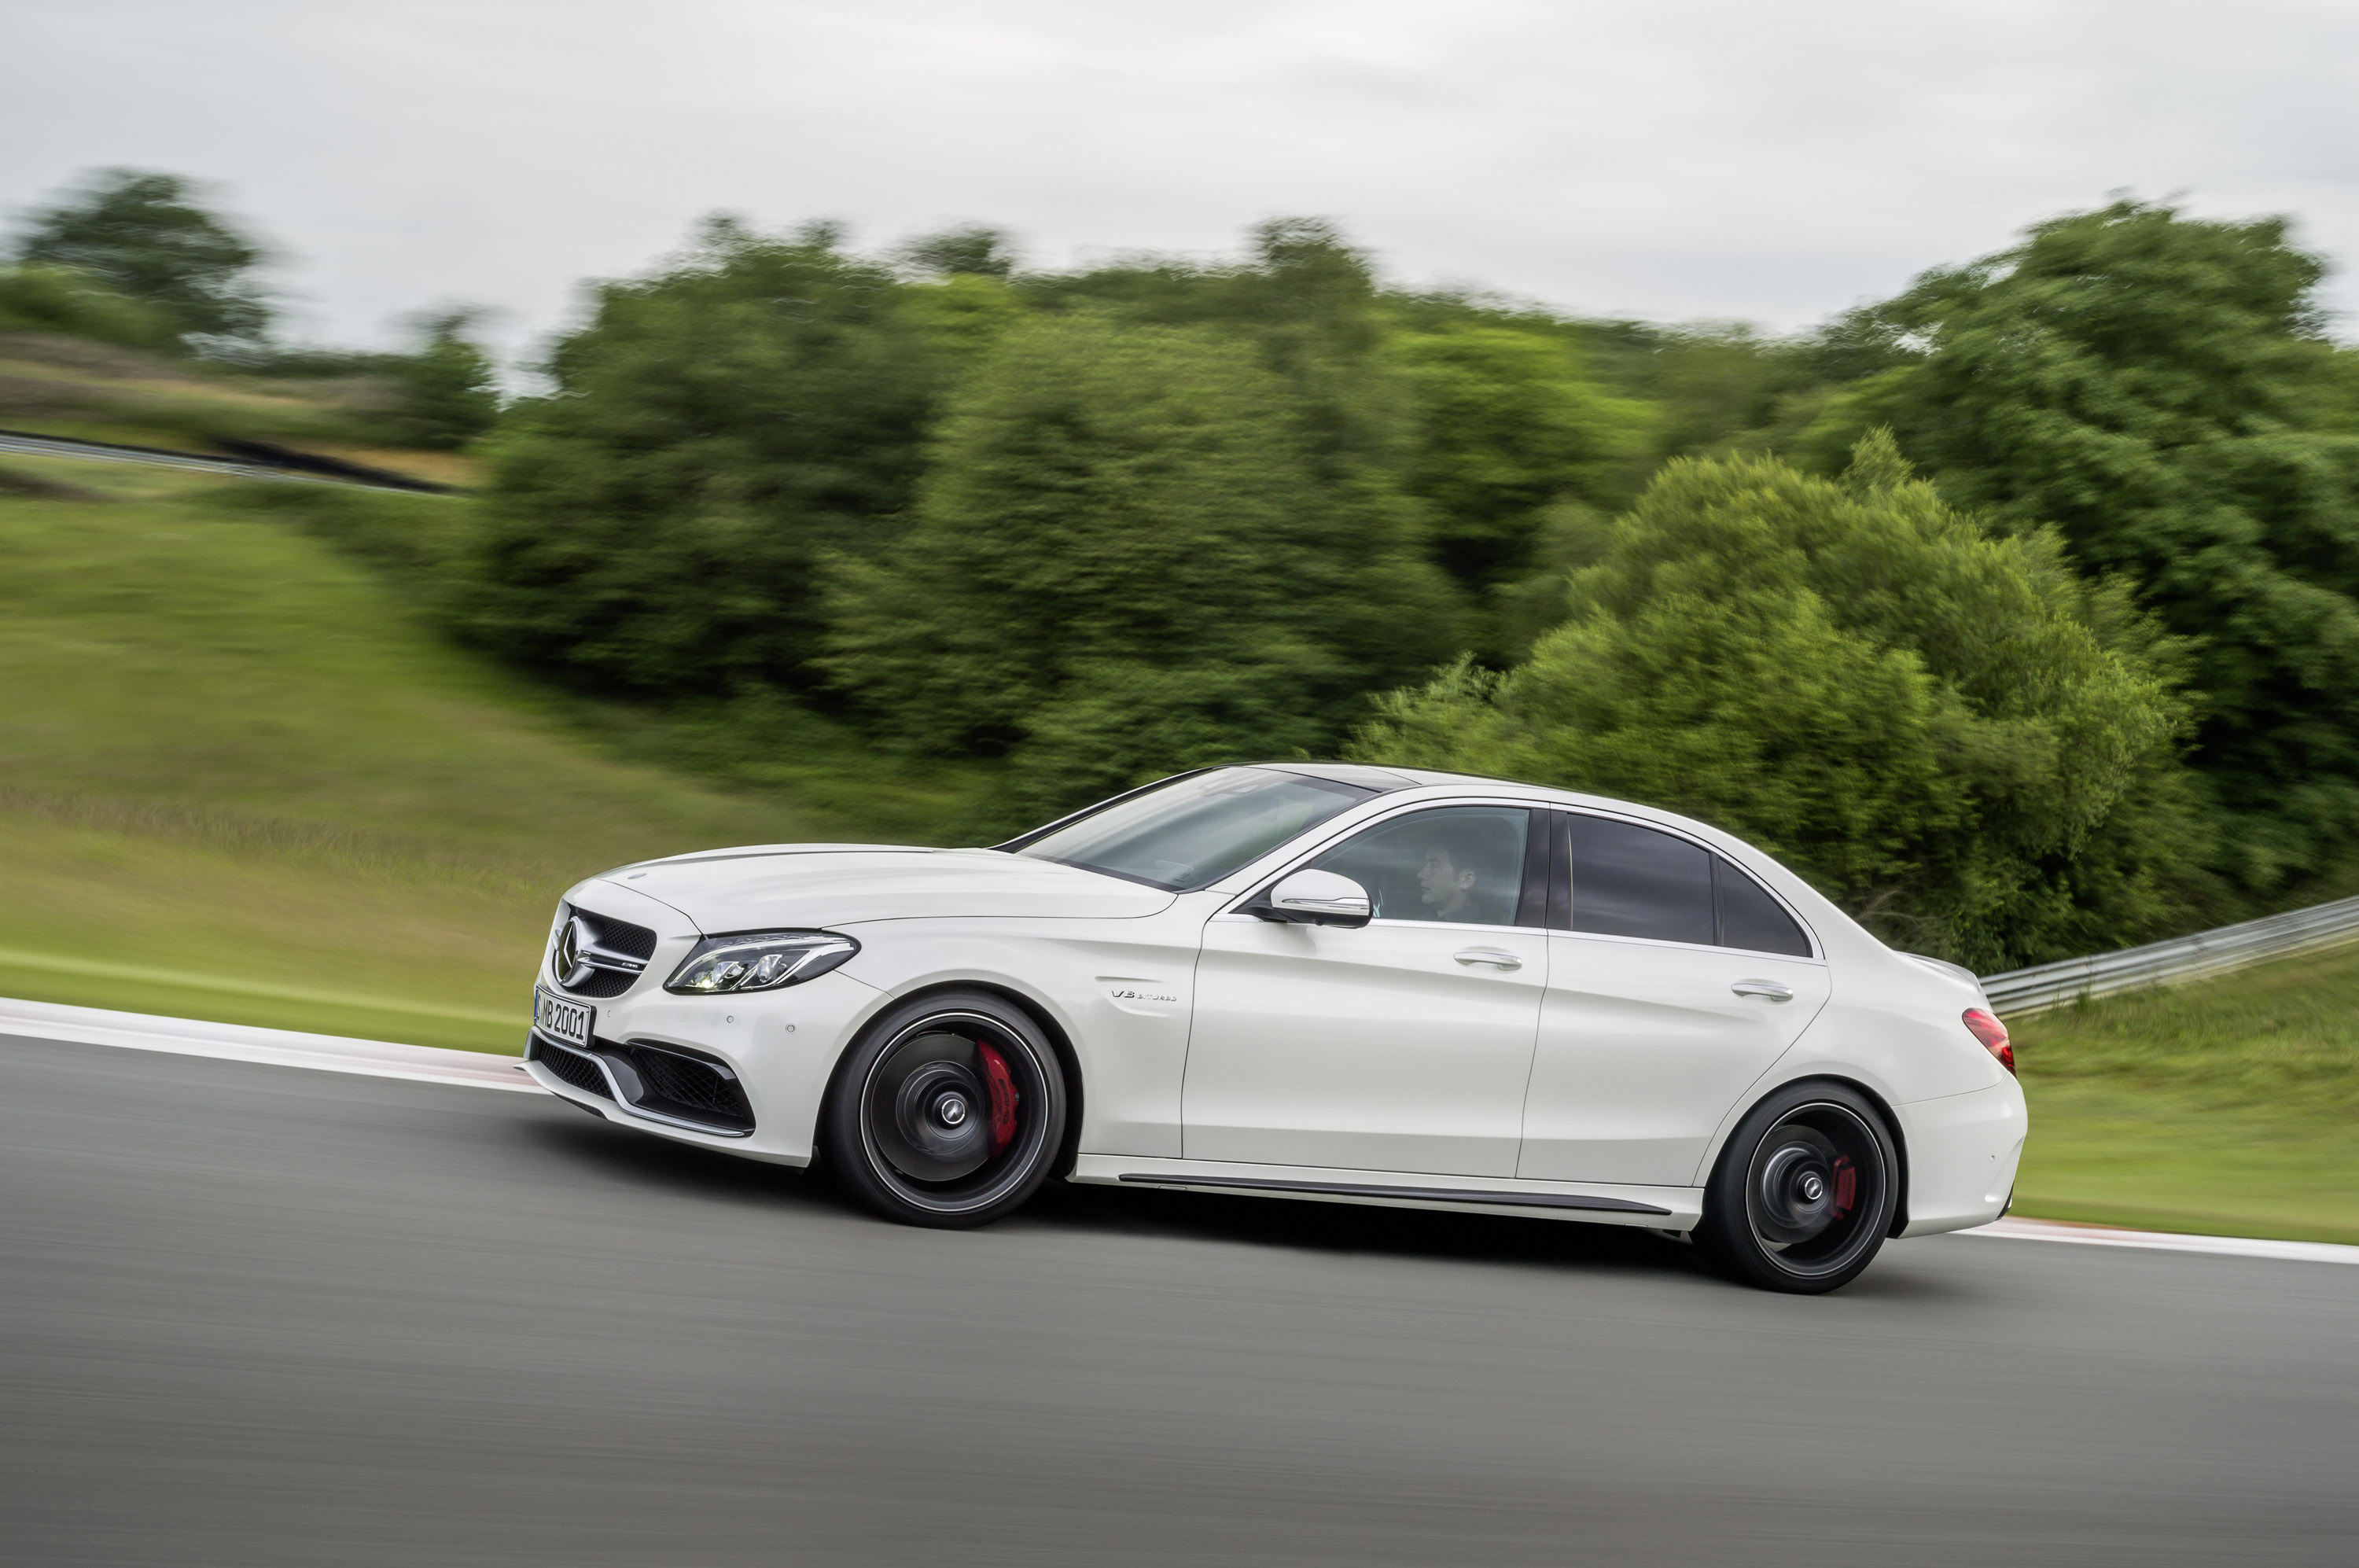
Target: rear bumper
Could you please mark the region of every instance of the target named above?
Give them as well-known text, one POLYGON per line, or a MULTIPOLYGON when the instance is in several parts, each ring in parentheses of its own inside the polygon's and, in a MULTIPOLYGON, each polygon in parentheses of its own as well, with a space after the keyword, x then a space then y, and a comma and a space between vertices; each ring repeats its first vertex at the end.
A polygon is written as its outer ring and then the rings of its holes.
POLYGON ((2011 1080, 1982 1090, 1897 1106, 1908 1171, 1908 1224, 1899 1235, 1905 1237, 1952 1231, 1986 1224, 1999 1217, 2010 1203, 2027 1129, 2025 1103, 2019 1085, 2011 1080))

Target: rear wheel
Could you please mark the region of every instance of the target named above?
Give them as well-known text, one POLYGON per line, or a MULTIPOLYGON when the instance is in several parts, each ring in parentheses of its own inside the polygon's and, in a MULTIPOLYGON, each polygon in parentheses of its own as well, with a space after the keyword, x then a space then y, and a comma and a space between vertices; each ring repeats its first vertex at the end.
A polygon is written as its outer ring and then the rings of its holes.
POLYGON ((1838 1083, 1802 1083, 1777 1092, 1748 1114, 1724 1149, 1707 1189, 1705 1214, 1694 1238, 1723 1273, 1762 1288, 1798 1293, 1831 1291, 1857 1277, 1874 1258, 1890 1227, 1897 1201, 1897 1157, 1885 1119, 1863 1094, 1838 1083))
POLYGON ((1022 1010, 987 991, 941 993, 896 1008, 875 1021, 849 1051, 822 1113, 822 1132, 830 1164, 851 1193, 877 1213, 901 1222, 940 1227, 965 1227, 989 1223, 1022 1204, 1044 1181, 1063 1137, 1068 1095, 1056 1053, 1038 1027, 1022 1010))

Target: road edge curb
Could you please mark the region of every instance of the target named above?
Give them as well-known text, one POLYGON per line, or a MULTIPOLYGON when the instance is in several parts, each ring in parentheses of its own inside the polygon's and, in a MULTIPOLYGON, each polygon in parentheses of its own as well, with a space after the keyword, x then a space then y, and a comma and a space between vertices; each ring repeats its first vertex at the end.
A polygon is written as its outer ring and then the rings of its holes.
POLYGON ((390 1078, 541 1094, 546 1092, 519 1070, 522 1058, 486 1053, 0 997, 0 1035, 114 1047, 390 1078))

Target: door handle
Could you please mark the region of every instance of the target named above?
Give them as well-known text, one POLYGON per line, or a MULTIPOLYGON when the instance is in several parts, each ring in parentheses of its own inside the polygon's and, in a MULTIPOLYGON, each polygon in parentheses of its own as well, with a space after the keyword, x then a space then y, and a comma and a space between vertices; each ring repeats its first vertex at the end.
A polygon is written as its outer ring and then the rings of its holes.
POLYGON ((1756 996, 1777 1003, 1790 1001, 1794 995, 1792 988, 1785 984, 1769 980, 1752 979, 1735 982, 1730 989, 1738 996, 1756 996))
POLYGON ((1518 971, 1523 965, 1523 960, 1512 953, 1495 949, 1473 948, 1460 951, 1452 956, 1458 964, 1471 967, 1489 967, 1504 972, 1518 971))

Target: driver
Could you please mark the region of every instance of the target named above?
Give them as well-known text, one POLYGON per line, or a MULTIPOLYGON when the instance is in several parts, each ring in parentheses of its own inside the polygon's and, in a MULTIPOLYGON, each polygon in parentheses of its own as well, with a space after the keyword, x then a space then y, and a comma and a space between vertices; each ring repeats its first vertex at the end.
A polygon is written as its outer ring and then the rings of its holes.
POLYGON ((1436 920, 1498 924, 1512 923, 1519 856, 1511 828, 1503 821, 1474 820, 1453 822, 1439 829, 1429 844, 1417 873, 1423 918, 1436 920))

